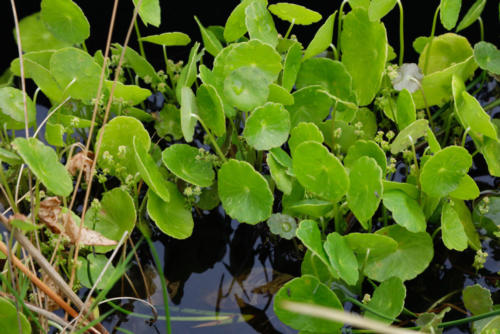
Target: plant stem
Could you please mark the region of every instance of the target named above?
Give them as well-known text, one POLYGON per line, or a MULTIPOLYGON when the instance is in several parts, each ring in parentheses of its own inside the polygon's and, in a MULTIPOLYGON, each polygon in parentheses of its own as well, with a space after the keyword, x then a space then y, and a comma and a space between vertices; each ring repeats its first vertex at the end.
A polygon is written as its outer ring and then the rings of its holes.
POLYGON ((0 163, 0 180, 4 187, 7 197, 9 203, 14 213, 19 213, 17 206, 9 186, 8 185, 7 180, 4 173, 3 168, 3 167, 0 163))
POLYGON ((147 58, 146 57, 142 40, 141 41, 141 36, 139 28, 137 21, 138 20, 134 20, 134 26, 137 37, 138 42, 141 55, 143 58, 147 58))
POLYGON ((384 319, 389 320, 393 322, 399 322, 399 320, 387 316, 383 314, 378 312, 378 311, 373 309, 353 298, 348 296, 346 296, 345 299, 346 300, 359 307, 360 308, 365 310, 375 315, 384 319))
POLYGON ((341 41, 341 37, 342 23, 344 11, 344 7, 347 2, 347 0, 343 0, 340 7, 339 12, 338 19, 338 23, 337 42, 337 46, 336 48, 340 54, 341 41))
POLYGON ((436 26, 437 24, 437 20, 440 9, 440 5, 438 5, 434 15, 433 21, 430 38, 429 42, 427 43, 427 47, 425 60, 423 69, 424 75, 428 73, 427 72, 429 61, 430 53, 435 33, 436 26))
POLYGON ((496 99, 498 100, 495 100, 488 104, 483 107, 484 110, 487 111, 492 109, 500 105, 500 99, 496 99))
POLYGON ((197 118, 200 123, 204 129, 209 138, 210 142, 212 143, 213 147, 215 150, 220 159, 224 162, 227 162, 227 160, 216 141, 215 138, 211 132, 206 126, 200 117, 197 116, 197 118))
POLYGON ((294 27, 295 21, 295 19, 293 19, 283 39, 287 39, 289 36, 293 27, 294 27))
POLYGON ((403 65, 404 53, 404 15, 403 8, 402 4, 400 0, 398 0, 397 3, 399 7, 400 17, 399 35, 400 39, 399 61, 399 66, 403 65))
POLYGON ((477 20, 480 27, 480 41, 484 41, 484 26, 483 21, 481 17, 480 18, 479 16, 477 20))

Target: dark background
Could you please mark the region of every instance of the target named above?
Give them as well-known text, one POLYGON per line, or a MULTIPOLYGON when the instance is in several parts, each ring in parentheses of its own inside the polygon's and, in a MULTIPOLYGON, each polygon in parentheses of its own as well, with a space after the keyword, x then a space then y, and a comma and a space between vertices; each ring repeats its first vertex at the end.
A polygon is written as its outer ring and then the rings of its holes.
MULTIPOLYGON (((187 33, 194 40, 201 41, 201 37, 193 16, 197 15, 204 26, 215 25, 224 25, 230 13, 240 0, 198 1, 191 0, 173 1, 160 0, 162 13, 162 25, 158 28, 147 28, 140 22, 142 36, 170 31, 179 31, 187 33)), ((411 46, 412 41, 417 37, 430 34, 433 15, 440 0, 402 0, 405 12, 405 33, 406 39, 405 62, 417 62, 417 55, 411 46)), ((86 44, 91 54, 99 49, 104 49, 113 4, 113 0, 75 0, 86 14, 91 26, 91 35, 86 44)), ((2 18, 1 40, 3 45, 0 67, 1 72, 7 68, 11 60, 17 57, 17 49, 12 32, 14 25, 10 1, 0 1, 0 11, 2 18)), ((340 7, 341 0, 281 0, 300 4, 317 11, 323 15, 323 21, 310 26, 295 26, 292 32, 297 35, 300 40, 307 44, 326 17, 332 13, 340 7)), ((486 40, 500 46, 500 34, 498 14, 498 0, 488 0, 482 16, 485 24, 486 40)), ((119 4, 117 23, 113 37, 113 42, 123 43, 133 10, 132 0, 122 0, 119 4)), ((387 29, 390 43, 398 53, 399 45, 399 12, 397 7, 383 19, 387 29)), ((18 14, 21 18, 40 10, 40 0, 16 0, 18 14)), ((147 45, 146 52, 148 58, 158 70, 163 66, 161 48, 153 45, 147 45)), ((168 52, 170 57, 177 60, 186 59, 189 53, 189 47, 171 47, 168 52)), ((460 33, 468 37, 472 44, 479 41, 479 27, 476 23, 460 33)), ((289 24, 275 17, 275 21, 278 31, 284 35, 289 24)), ((464 0, 460 16, 460 20, 474 1, 470 0, 464 0)), ((438 21, 436 35, 446 32, 438 21)), ((138 49, 134 34, 134 39, 130 42, 133 48, 138 49)), ((270 0, 270 4, 280 1, 270 0)), ((334 35, 337 36, 336 25, 334 35)))

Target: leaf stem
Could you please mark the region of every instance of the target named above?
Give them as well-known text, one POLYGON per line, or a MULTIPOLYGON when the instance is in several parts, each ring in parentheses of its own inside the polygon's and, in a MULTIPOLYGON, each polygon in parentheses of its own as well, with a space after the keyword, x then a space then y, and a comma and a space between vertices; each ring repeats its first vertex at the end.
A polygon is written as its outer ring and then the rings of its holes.
POLYGON ((426 73, 427 75, 427 71, 429 62, 430 53, 435 33, 435 29, 436 29, 438 15, 440 11, 440 5, 438 5, 434 15, 433 21, 430 38, 426 52, 428 52, 426 54, 423 71, 425 76, 426 73))
POLYGON ((283 39, 287 39, 289 36, 293 27, 294 27, 295 21, 295 19, 293 19, 283 39))
POLYGON ((342 23, 344 11, 344 7, 347 2, 347 0, 343 0, 340 7, 339 12, 338 19, 338 23, 337 42, 337 49, 340 54, 341 41, 341 37, 342 23))
POLYGON ((212 144, 212 145, 220 159, 225 163, 227 160, 225 156, 217 143, 214 136, 201 119, 197 114, 196 117, 204 129, 209 138, 209 139, 212 144))
POLYGON ((483 21, 481 17, 477 17, 479 18, 477 19, 480 29, 480 41, 484 41, 484 26, 483 21))
POLYGON ((146 57, 142 40, 141 41, 141 36, 139 28, 137 21, 138 20, 134 20, 134 26, 137 37, 137 40, 138 42, 141 55, 143 58, 147 58, 146 57))
POLYGON ((389 317, 366 305, 351 297, 347 296, 346 295, 345 300, 348 301, 362 309, 363 309, 375 315, 384 319, 389 320, 393 322, 400 322, 398 321, 400 320, 389 317))
POLYGON ((397 1, 399 7, 400 17, 399 35, 400 39, 399 62, 399 66, 403 65, 404 53, 404 13, 402 4, 400 0, 397 1))

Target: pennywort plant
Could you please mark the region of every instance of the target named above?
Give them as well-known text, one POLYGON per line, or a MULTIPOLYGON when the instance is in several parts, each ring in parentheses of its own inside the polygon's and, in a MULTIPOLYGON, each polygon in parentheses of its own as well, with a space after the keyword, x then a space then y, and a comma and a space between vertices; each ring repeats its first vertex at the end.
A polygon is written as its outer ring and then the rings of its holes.
MULTIPOLYGON (((478 21, 487 0, 478 0, 461 16, 461 0, 441 0, 436 10, 430 35, 417 38, 412 46, 420 55, 417 63, 405 63, 403 0, 346 0, 328 18, 295 3, 269 3, 265 0, 243 0, 233 9, 224 26, 205 26, 196 16, 194 22, 200 29, 202 41, 192 43, 189 36, 179 31, 141 37, 139 24, 133 20, 141 51, 114 42, 109 49, 89 54, 84 43, 91 31, 83 11, 71 0, 41 0, 41 11, 22 19, 18 25, 23 56, 14 60, 2 79, 0 91, 1 184, 10 212, 22 214, 8 224, 41 240, 41 252, 73 282, 90 287, 107 262, 106 255, 126 231, 130 235, 137 223, 148 234, 147 216, 166 235, 179 239, 189 238, 194 228, 193 209, 211 210, 220 205, 230 217, 244 224, 268 223, 271 233, 287 239, 297 238, 305 247, 301 276, 285 284, 275 296, 274 309, 280 320, 295 329, 317 333, 338 332, 344 324, 294 313, 282 307, 283 301, 306 302, 342 310, 344 302, 351 301, 368 317, 387 323, 398 322, 406 295, 405 283, 424 272, 434 258, 434 240, 457 252, 471 248, 482 255, 479 227, 487 226, 487 233, 498 235, 497 218, 499 205, 495 192, 483 194, 469 173, 474 158, 485 159, 490 176, 500 177, 499 124, 474 97, 473 90, 488 74, 499 75, 500 50, 484 40, 474 45, 458 33, 478 21), (389 44, 383 19, 397 4, 400 15, 400 44, 395 49, 389 44), (145 57, 143 43, 154 43, 165 58, 163 68, 156 70, 145 57), (318 25, 312 41, 299 41, 293 33, 295 25, 318 25), (186 63, 172 61, 166 52, 171 48, 192 45, 186 63), (46 96, 51 106, 43 122, 36 119, 39 94, 46 96), (28 95, 13 84, 21 76, 34 82, 37 91, 28 95), (18 137, 13 130, 43 127, 35 136, 18 137), (372 297, 360 301, 366 280, 374 286, 372 297), (75 201, 79 187, 87 191, 81 211, 75 201), (277 32, 275 19, 289 22, 288 31, 277 32), (146 113, 152 97, 161 100, 158 106, 146 113), (438 22, 449 32, 436 36, 438 22), (396 167, 408 167, 396 181, 396 167), (104 189, 92 198, 92 186, 104 189)), ((133 0, 142 23, 158 26, 161 20, 158 0, 133 0)), ((444 314, 437 319, 419 316, 417 326, 438 328, 444 314)), ((477 326, 483 329, 498 321, 497 316, 477 326)), ((475 314, 492 312, 492 307, 469 311, 475 314)), ((103 279, 96 287, 103 290, 108 284, 103 279)))

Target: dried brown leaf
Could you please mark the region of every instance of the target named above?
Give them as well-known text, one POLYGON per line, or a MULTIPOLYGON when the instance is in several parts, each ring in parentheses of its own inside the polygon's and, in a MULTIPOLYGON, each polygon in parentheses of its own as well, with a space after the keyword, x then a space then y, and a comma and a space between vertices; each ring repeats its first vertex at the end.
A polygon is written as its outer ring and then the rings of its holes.
POLYGON ((79 152, 71 158, 67 166, 68 171, 74 176, 79 170, 83 170, 85 177, 86 182, 90 184, 91 170, 94 155, 91 151, 86 156, 84 152, 79 152))
POLYGON ((76 244, 78 240, 81 245, 94 246, 113 246, 117 244, 117 241, 109 239, 104 236, 98 232, 82 227, 80 232, 80 236, 78 236, 80 227, 76 224, 71 215, 71 212, 67 212, 62 214, 62 218, 64 226, 64 234, 69 238, 72 243, 76 244))
MULTIPOLYGON (((64 293, 60 288, 47 274, 43 273, 42 276, 42 281, 53 291, 58 295, 60 296, 64 295, 64 293)), ((60 307, 55 301, 44 293, 40 291, 40 295, 42 299, 46 303, 44 308, 50 311, 54 311, 59 309, 60 307)))
POLYGON ((62 231, 60 224, 58 224, 59 220, 59 216, 61 212, 60 201, 57 197, 49 197, 40 202, 40 207, 38 212, 38 216, 42 222, 46 224, 47 226, 53 233, 60 234, 62 231))

